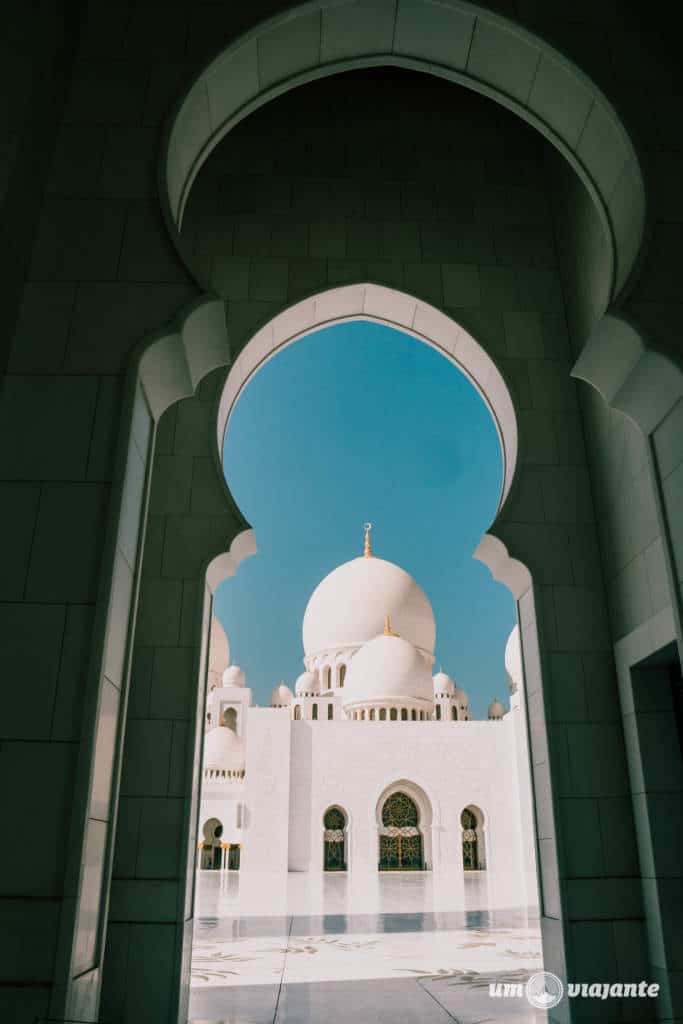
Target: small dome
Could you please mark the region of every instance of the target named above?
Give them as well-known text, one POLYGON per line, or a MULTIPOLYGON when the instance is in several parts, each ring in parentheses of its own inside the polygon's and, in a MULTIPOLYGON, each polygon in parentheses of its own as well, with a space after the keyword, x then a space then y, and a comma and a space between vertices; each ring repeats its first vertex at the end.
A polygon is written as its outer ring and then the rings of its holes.
POLYGON ((378 636, 364 645, 352 658, 345 679, 343 702, 344 706, 360 702, 377 701, 399 702, 406 699, 417 699, 433 704, 433 687, 431 674, 424 657, 417 648, 407 640, 394 634, 378 636))
POLYGON ((453 695, 456 702, 459 705, 467 707, 469 702, 467 693, 462 689, 456 686, 454 689, 453 695))
POLYGON ((505 713, 505 709, 502 703, 495 697, 489 706, 488 711, 488 720, 498 720, 502 719, 505 713))
POLYGON ((298 678, 295 685, 295 691, 296 695, 316 694, 320 694, 320 685, 318 675, 313 672, 303 672, 298 678))
POLYGON ((290 706, 293 696, 292 691, 282 681, 278 686, 274 687, 271 693, 270 703, 272 707, 290 706))
POLYGON ((421 587, 406 571, 393 563, 371 555, 352 560, 338 567, 322 580, 308 602, 303 621, 303 643, 306 656, 311 657, 321 652, 363 645, 381 633, 386 615, 390 615, 397 631, 414 645, 431 655, 435 644, 435 621, 431 606, 421 587))
POLYGON ((245 750, 243 740, 235 734, 233 730, 224 726, 218 726, 207 733, 205 738, 204 753, 204 768, 218 770, 241 771, 245 766, 245 750))
POLYGON ((440 671, 433 676, 433 689, 435 694, 445 694, 449 696, 453 695, 455 691, 455 685, 453 681, 446 673, 440 671))
POLYGON ((245 677, 244 673, 238 665, 231 665, 223 671, 222 680, 222 686, 227 687, 233 686, 240 687, 245 687, 245 677))

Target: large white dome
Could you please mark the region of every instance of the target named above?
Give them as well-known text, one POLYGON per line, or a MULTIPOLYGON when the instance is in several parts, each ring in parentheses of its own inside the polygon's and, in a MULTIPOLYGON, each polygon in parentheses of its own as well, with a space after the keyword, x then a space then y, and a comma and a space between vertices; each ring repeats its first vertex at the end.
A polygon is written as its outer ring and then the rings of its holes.
POLYGON ((367 643, 355 654, 350 663, 345 682, 343 698, 344 707, 355 704, 376 701, 398 703, 407 700, 422 700, 433 704, 433 686, 431 674, 424 658, 412 643, 401 636, 391 635, 379 635, 367 643))
POLYGON ((243 770, 245 765, 245 750, 243 740, 235 734, 233 730, 224 726, 218 726, 208 732, 205 738, 204 753, 204 768, 211 769, 237 771, 243 770))
POLYGON ((386 616, 390 615, 392 626, 406 641, 430 655, 434 652, 436 634, 435 621, 431 606, 423 590, 407 572, 393 563, 372 556, 357 558, 341 565, 322 580, 310 598, 303 620, 303 643, 306 657, 348 647, 359 647, 382 633, 386 616))

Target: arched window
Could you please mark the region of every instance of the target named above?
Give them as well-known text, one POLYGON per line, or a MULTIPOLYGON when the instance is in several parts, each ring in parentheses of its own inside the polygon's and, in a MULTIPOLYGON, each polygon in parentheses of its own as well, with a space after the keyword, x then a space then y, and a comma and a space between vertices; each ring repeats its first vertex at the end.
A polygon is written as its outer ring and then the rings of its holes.
POLYGON ((297 704, 294 709, 294 720, 302 720, 302 709, 300 704, 297 704))
POLYGON ((229 707, 224 710, 222 718, 222 724, 230 729, 234 732, 236 732, 237 718, 237 711, 234 707, 229 707))
POLYGON ((419 828, 419 813, 416 803, 405 793, 399 791, 390 795, 383 805, 381 816, 379 870, 424 870, 422 835, 419 828))
POLYGON ((463 867, 465 871, 472 870, 481 870, 485 869, 484 845, 481 819, 474 808, 468 807, 461 813, 463 867))
POLYGON ((379 718, 382 722, 386 720, 386 708, 380 708, 379 713, 379 718))
POLYGON ((323 690, 330 690, 330 685, 331 673, 330 666, 325 666, 323 670, 322 677, 322 684, 323 690))
POLYGON ((221 838, 223 834, 223 824, 216 818, 210 818, 205 823, 202 830, 203 836, 201 855, 201 868, 211 870, 220 870, 222 866, 222 851, 221 838))
POLYGON ((396 721, 397 719, 397 709, 395 708, 391 708, 390 711, 390 720, 392 721, 396 721))
POLYGON ((341 689, 344 685, 344 682, 346 674, 346 665, 342 664, 339 668, 338 673, 338 685, 341 689))
POLYGON ((436 718, 437 720, 441 720, 441 705, 437 703, 435 710, 436 718))
POLYGON ((401 711, 401 720, 403 721, 407 721, 408 719, 408 712, 406 708, 402 708, 401 711))
POLYGON ((369 719, 371 720, 375 720, 375 710, 373 707, 369 712, 369 719))
POLYGON ((416 709, 413 708, 411 711, 411 718, 414 722, 417 718, 417 713, 416 709))
POLYGON ((452 705, 451 710, 451 714, 452 720, 457 720, 458 716, 457 713, 457 709, 455 705, 452 705))
POLYGON ((334 710, 333 705, 332 703, 328 703, 327 710, 327 716, 328 720, 332 720, 333 718, 334 710))
POLYGON ((317 721, 318 717, 318 707, 317 703, 313 703, 312 708, 312 719, 317 721))
POLYGON ((325 813, 323 820, 324 828, 324 871, 346 870, 346 858, 345 854, 347 817, 339 807, 330 807, 325 813))

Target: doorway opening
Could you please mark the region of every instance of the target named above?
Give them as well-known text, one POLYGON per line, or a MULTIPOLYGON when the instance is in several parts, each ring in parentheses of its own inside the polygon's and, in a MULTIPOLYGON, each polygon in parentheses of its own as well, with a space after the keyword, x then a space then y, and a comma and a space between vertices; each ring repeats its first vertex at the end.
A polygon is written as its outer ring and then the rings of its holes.
POLYGON ((223 845, 221 840, 223 833, 223 824, 216 818, 210 818, 203 826, 203 834, 204 838, 201 844, 201 870, 221 871, 223 864, 223 845))
POLYGON ((339 806, 332 806, 326 812, 323 820, 324 828, 324 871, 347 871, 346 849, 348 822, 345 812, 339 806))
MULTIPOLYGON (((346 915, 471 910, 454 853, 462 847, 462 811, 473 794, 463 777, 475 771, 485 807, 503 787, 511 809, 518 803, 516 767, 502 763, 514 746, 507 735, 520 724, 505 708, 503 722, 487 723, 486 711, 493 693, 477 689, 477 680, 497 678, 507 688, 506 643, 515 622, 514 600, 471 556, 499 504, 504 475, 500 433, 476 387, 433 347, 363 316, 303 335, 264 359, 261 338, 252 341, 262 357, 251 366, 248 350, 226 385, 224 468, 231 492, 256 531, 260 553, 215 590, 212 610, 230 636, 230 656, 242 665, 244 702, 238 720, 245 751, 239 805, 242 853, 239 886, 229 893, 231 914, 250 919, 265 911, 292 918, 331 915, 342 905, 346 915), (458 630, 439 633, 439 658, 453 675, 437 664, 437 613, 458 622, 458 630), (478 720, 500 755, 495 757, 472 723, 478 720), (458 409, 459 426, 446 425, 446 409, 458 409), (428 403, 419 415, 412 406, 417 393, 428 403), (438 611, 455 599, 458 607, 449 615, 438 611), (273 482, 287 479, 274 501, 273 482), (397 472, 392 450, 401 452, 401 472, 397 472), (378 399, 377 380, 389 389, 378 399), (485 622, 485 643, 475 640, 485 622)), ((512 812, 503 822, 501 833, 518 872, 524 856, 512 812)), ((520 896, 502 862, 496 894, 500 906, 511 907, 520 896)), ((205 890, 200 904, 225 912, 228 895, 205 890)), ((202 1005, 200 991, 192 1004, 197 1017, 202 1005)), ((485 863, 481 836, 477 870, 485 863)))
POLYGON ((464 809, 461 815, 462 837, 462 850, 463 870, 468 871, 480 871, 485 869, 486 865, 483 829, 483 816, 481 811, 477 808, 471 806, 464 809))
POLYGON ((419 811, 416 803, 405 792, 397 791, 387 798, 382 808, 382 827, 379 838, 379 871, 420 871, 425 870, 422 833, 419 827, 419 811))

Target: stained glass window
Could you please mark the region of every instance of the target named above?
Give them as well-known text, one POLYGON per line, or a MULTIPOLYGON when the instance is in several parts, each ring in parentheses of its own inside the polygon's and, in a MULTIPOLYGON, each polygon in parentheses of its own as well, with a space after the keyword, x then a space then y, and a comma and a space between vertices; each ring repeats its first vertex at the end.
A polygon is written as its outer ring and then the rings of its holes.
POLYGON ((332 807, 325 813, 324 820, 325 829, 338 830, 342 830, 345 826, 345 818, 343 813, 338 807, 332 807))
POLYGON ((330 807, 324 815, 324 867, 325 871, 346 870, 344 859, 344 832, 346 821, 344 814, 338 807, 330 807))
POLYGON ((395 826, 396 827, 417 826, 419 821, 419 814, 416 804, 406 793, 396 792, 387 799, 382 810, 382 821, 385 827, 395 826))
POLYGON ((423 870, 422 836, 418 827, 419 815, 416 803, 405 793, 398 792, 389 796, 382 809, 382 828, 380 834, 380 849, 379 870, 423 870))

